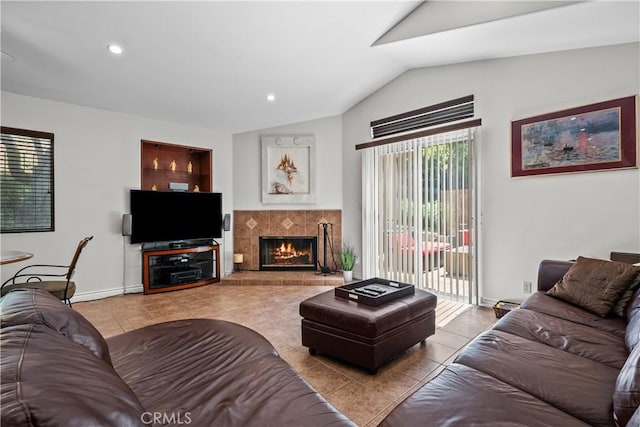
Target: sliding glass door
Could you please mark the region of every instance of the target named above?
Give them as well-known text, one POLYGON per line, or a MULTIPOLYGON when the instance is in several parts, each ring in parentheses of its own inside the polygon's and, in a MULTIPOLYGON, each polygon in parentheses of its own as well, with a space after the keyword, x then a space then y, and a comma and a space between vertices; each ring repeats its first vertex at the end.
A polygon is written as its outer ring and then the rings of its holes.
POLYGON ((476 205, 474 140, 475 128, 470 128, 363 149, 363 277, 378 277, 410 283, 446 298, 468 303, 477 304, 476 258, 477 260, 475 217, 476 205))

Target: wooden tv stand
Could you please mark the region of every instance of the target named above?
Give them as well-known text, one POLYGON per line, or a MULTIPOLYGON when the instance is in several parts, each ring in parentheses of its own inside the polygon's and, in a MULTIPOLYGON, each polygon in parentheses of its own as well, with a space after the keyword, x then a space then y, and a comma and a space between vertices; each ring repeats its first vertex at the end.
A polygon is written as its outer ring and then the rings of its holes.
POLYGON ((176 247, 143 249, 143 280, 144 294, 150 294, 178 290, 215 283, 220 281, 219 245, 215 244, 192 246, 182 248, 176 247))

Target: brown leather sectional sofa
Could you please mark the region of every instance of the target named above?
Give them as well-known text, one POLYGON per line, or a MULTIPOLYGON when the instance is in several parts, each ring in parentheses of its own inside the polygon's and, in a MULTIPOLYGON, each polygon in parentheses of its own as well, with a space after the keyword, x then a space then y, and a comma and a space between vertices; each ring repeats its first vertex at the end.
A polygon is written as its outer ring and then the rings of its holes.
POLYGON ((89 322, 44 290, 13 290, 0 300, 1 326, 1 426, 129 426, 152 425, 235 426, 354 426, 351 422, 324 399, 283 360, 268 341, 254 331, 230 322, 206 319, 174 321, 145 327, 105 340, 89 322))
MULTIPOLYGON (((88 321, 43 290, 15 290, 0 299, 1 331, 1 426, 115 426, 148 425, 239 426, 350 426, 354 425, 310 387, 277 353, 271 344, 255 332, 230 322, 202 319, 169 322, 145 327, 105 340, 88 321)), ((539 271, 538 292, 470 343, 436 378, 416 391, 388 415, 381 426, 615 426, 640 426, 640 291, 635 291, 622 317, 603 317, 545 294, 573 265, 562 261, 542 261, 539 271)), ((612 258, 627 262, 640 262, 640 256, 612 253, 612 258)))
MULTIPOLYGON (((623 317, 600 316, 546 294, 567 272, 572 263, 559 261, 543 261, 539 267, 538 291, 521 305, 521 309, 513 310, 497 322, 492 329, 478 336, 456 357, 455 361, 431 381, 416 391, 390 413, 381 426, 516 426, 640 426, 640 325, 640 291, 635 291, 623 317)), ((630 263, 640 261, 635 254, 612 253, 612 259, 630 263)))

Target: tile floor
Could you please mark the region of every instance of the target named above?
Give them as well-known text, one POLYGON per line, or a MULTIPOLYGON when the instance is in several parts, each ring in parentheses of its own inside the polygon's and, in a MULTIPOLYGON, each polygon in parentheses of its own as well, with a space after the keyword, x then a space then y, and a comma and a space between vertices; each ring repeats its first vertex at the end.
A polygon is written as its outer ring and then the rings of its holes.
POLYGON ((374 427, 403 399, 440 372, 453 358, 457 352, 479 333, 493 325, 496 317, 490 308, 470 307, 454 318, 447 316, 445 325, 440 325, 441 313, 451 310, 446 303, 439 304, 436 314, 437 330, 427 341, 416 345, 385 366, 374 376, 322 356, 310 356, 307 349, 301 345, 300 317, 297 310, 301 300, 334 288, 330 286, 262 286, 211 285, 154 295, 132 294, 73 304, 74 308, 89 320, 107 337, 147 325, 182 318, 215 318, 239 323, 255 330, 270 340, 282 357, 288 362, 321 394, 348 417, 360 426, 374 427))

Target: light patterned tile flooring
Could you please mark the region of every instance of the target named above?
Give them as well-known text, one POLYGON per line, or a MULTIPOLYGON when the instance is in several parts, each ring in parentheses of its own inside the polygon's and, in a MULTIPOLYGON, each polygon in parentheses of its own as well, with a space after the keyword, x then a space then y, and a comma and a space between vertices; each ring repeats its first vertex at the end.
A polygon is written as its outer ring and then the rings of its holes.
POLYGON ((440 372, 472 338, 493 325, 495 318, 493 311, 487 308, 467 306, 453 306, 451 302, 440 300, 436 312, 437 332, 424 342, 414 346, 391 362, 380 368, 375 376, 358 369, 319 355, 312 357, 301 343, 301 319, 298 313, 299 303, 305 299, 333 288, 332 286, 260 286, 211 285, 201 287, 151 295, 133 294, 74 304, 73 308, 85 316, 106 338, 144 326, 165 321, 188 318, 215 318, 242 324, 260 333, 270 341, 285 360, 321 394, 348 417, 360 426, 372 427, 378 425, 387 414, 405 398, 440 372))

